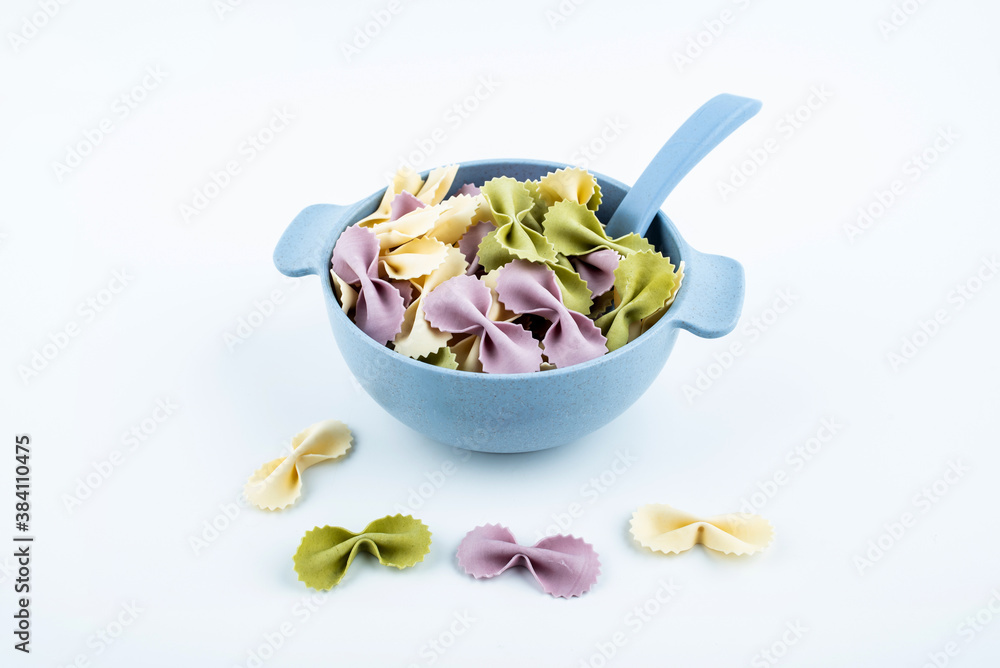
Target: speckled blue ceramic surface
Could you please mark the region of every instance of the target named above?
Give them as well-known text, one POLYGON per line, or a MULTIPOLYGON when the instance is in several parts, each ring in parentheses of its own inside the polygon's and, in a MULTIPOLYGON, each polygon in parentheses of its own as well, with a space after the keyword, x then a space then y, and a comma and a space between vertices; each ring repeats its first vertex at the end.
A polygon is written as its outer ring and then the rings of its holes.
MULTIPOLYGON (((562 369, 524 374, 494 375, 444 369, 410 359, 380 345, 363 333, 344 313, 336 299, 329 276, 330 259, 335 242, 346 227, 374 212, 382 196, 382 190, 349 207, 323 204, 308 207, 297 216, 280 240, 273 258, 278 269, 287 276, 319 275, 329 319, 343 358, 362 386, 381 406, 406 425, 438 441, 463 448, 484 452, 513 453, 544 449, 572 442, 608 423, 635 402, 657 377, 672 349, 680 328, 709 339, 721 336, 735 328, 743 303, 744 277, 741 265, 728 257, 698 253, 683 240, 670 220, 660 211, 646 236, 672 262, 685 261, 685 279, 673 305, 655 326, 626 346, 592 361, 562 369)), ((536 179, 567 164, 522 160, 464 162, 458 172, 452 191, 464 183, 480 183, 503 174, 520 180, 536 179)), ((596 173, 603 195, 598 217, 606 223, 628 190, 624 184, 596 173)))

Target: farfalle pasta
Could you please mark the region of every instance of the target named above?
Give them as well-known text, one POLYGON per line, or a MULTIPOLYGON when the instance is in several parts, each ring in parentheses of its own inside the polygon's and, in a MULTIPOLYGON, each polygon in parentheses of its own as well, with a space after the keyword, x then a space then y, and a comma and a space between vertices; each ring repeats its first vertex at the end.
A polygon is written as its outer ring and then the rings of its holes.
POLYGON ((554 272, 545 265, 516 260, 499 269, 497 273, 496 288, 500 301, 515 313, 537 315, 550 323, 541 342, 546 358, 558 367, 568 366, 599 357, 607 352, 607 341, 596 324, 586 316, 565 306, 557 284, 554 272))
POLYGON ((288 507, 297 501, 301 494, 303 473, 307 468, 324 461, 336 460, 346 455, 351 448, 353 440, 352 433, 343 422, 333 420, 326 420, 310 426, 295 436, 292 441, 290 454, 267 462, 251 475, 245 486, 245 497, 260 509, 278 510, 288 507))
POLYGON ((473 276, 463 275, 448 280, 424 298, 424 311, 430 325, 442 331, 458 335, 476 336, 480 341, 480 360, 486 373, 519 373, 539 370, 542 362, 542 352, 536 339, 521 325, 509 322, 492 320, 489 316, 492 304, 491 289, 480 279, 473 276))
POLYGON ((640 234, 609 238, 596 214, 602 202, 601 189, 593 175, 581 168, 558 169, 532 182, 501 176, 480 184, 455 185, 457 164, 432 170, 426 179, 404 167, 393 178, 375 211, 347 229, 336 242, 330 263, 333 290, 345 313, 371 338, 414 360, 452 370, 492 373, 527 373, 584 363, 626 345, 658 321, 676 297, 683 278, 683 263, 676 266, 640 234))
POLYGON ((332 272, 337 283, 356 291, 353 310, 355 324, 372 338, 381 343, 388 343, 399 331, 406 308, 403 295, 396 286, 379 276, 379 248, 377 239, 370 229, 355 226, 345 230, 337 242, 332 258, 332 272))
POLYGON ((340 583, 358 552, 366 552, 374 556, 381 564, 399 569, 409 568, 421 562, 430 549, 432 534, 423 522, 410 516, 397 515, 379 518, 368 524, 361 532, 355 533, 341 527, 323 526, 307 531, 293 557, 294 567, 299 579, 309 587, 320 590, 327 590, 340 583))
POLYGON ((524 567, 532 574, 545 592, 554 597, 568 598, 581 596, 593 587, 600 573, 600 564, 598 556, 592 545, 579 538, 568 535, 557 535, 545 537, 532 546, 520 546, 508 528, 498 524, 486 524, 468 532, 458 547, 457 558, 461 568, 476 579, 493 578, 516 566, 524 567))
POLYGON ((748 555, 762 551, 770 544, 774 533, 772 525, 764 518, 754 514, 737 513, 701 518, 664 504, 649 504, 638 509, 633 515, 630 525, 631 534, 638 543, 651 550, 667 554, 676 554, 690 549, 697 544, 702 544, 707 548, 727 554, 748 555))

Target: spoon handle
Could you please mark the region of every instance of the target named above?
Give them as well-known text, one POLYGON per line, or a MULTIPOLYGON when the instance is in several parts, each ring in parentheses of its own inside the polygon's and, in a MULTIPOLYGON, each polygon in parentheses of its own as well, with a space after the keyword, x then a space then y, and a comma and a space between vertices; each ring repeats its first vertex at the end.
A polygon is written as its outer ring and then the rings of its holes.
POLYGON ((708 101, 686 120, 659 151, 627 194, 613 215, 606 228, 608 236, 615 238, 631 233, 645 234, 655 214, 671 191, 690 170, 724 139, 760 110, 761 101, 722 93, 708 101))

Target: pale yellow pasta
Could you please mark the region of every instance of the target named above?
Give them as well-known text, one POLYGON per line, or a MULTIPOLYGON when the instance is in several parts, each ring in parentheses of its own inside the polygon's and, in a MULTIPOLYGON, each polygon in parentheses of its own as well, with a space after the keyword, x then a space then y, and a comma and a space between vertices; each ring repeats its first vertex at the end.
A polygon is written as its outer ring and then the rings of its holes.
POLYGON ((469 335, 450 346, 451 351, 455 354, 459 370, 471 372, 481 372, 483 371, 481 362, 479 358, 480 336, 469 335))
POLYGON ((345 314, 349 312, 356 304, 358 295, 354 287, 349 284, 342 279, 331 269, 330 273, 333 280, 333 284, 335 295, 339 301, 345 314))
POLYGON ((457 173, 459 165, 457 164, 447 166, 434 169, 430 171, 427 178, 419 192, 413 194, 423 203, 429 205, 434 205, 439 203, 444 199, 451 187, 457 173))
POLYGON ((432 229, 445 206, 443 203, 414 210, 408 213, 394 221, 386 221, 375 224, 372 228, 379 242, 380 249, 384 251, 397 247, 414 239, 423 236, 432 229))
POLYGON ((560 201, 567 200, 587 205, 597 192, 596 180, 586 169, 572 167, 561 169, 549 173, 539 180, 539 195, 548 206, 560 201))
POLYGON ((422 308, 422 296, 450 278, 465 274, 468 264, 460 250, 454 247, 447 247, 446 256, 437 268, 424 278, 412 282, 416 288, 420 290, 420 294, 408 307, 405 313, 402 328, 393 341, 395 351, 415 359, 429 355, 447 345, 452 335, 433 328, 425 319, 422 308))
POLYGON ((385 192, 376 211, 356 224, 360 226, 370 227, 378 223, 386 221, 390 218, 391 210, 391 203, 395 196, 404 191, 414 195, 422 189, 424 183, 417 172, 408 166, 401 166, 394 176, 392 182, 385 192))
POLYGON ((728 554, 741 555, 756 553, 766 548, 772 540, 773 528, 767 520, 757 515, 739 513, 700 518, 674 508, 665 504, 651 504, 639 508, 633 515, 631 522, 631 535, 642 545, 652 550, 668 554, 685 551, 700 543, 708 548, 728 554))
POLYGON ((480 280, 490 288, 492 301, 490 309, 487 315, 489 319, 496 322, 505 321, 509 322, 517 318, 518 314, 508 311, 499 300, 498 294, 496 289, 499 273, 499 269, 485 273, 480 280))
POLYGON ((481 196, 458 195, 451 198, 443 203, 444 208, 432 227, 426 234, 447 244, 457 243, 473 224, 484 220, 480 216, 485 214, 485 199, 481 196))
POLYGON ((349 429, 341 421, 327 420, 312 425, 295 436, 292 442, 292 451, 288 456, 275 459, 265 464, 251 475, 245 487, 245 494, 248 500, 262 509, 277 510, 287 507, 296 501, 301 493, 303 471, 320 462, 340 458, 350 450, 353 438, 349 429))
POLYGON ((448 254, 450 247, 435 239, 420 237, 412 240, 381 256, 380 261, 385 270, 386 275, 393 279, 400 280, 416 279, 431 273, 443 262, 448 254))

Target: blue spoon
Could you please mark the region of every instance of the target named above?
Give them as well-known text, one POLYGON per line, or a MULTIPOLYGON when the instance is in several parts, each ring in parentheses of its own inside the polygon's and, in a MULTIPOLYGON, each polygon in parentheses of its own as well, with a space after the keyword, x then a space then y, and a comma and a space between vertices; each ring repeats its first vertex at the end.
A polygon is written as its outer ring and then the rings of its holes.
POLYGON ((728 94, 721 94, 711 99, 695 112, 670 138, 655 156, 617 208, 606 228, 609 237, 617 238, 633 232, 644 236, 655 215, 669 194, 689 171, 723 140, 758 112, 761 107, 760 101, 728 94))

